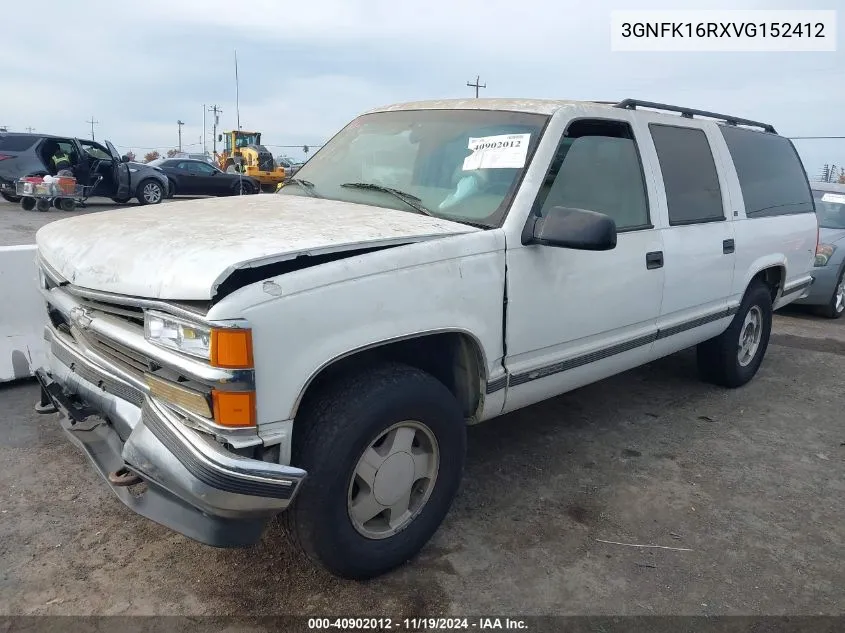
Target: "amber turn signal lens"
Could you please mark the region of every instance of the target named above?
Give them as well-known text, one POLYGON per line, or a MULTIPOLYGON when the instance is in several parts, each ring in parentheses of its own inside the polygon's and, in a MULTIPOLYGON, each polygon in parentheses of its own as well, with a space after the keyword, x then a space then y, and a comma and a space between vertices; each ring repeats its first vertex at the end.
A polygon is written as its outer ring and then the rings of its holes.
POLYGON ((253 368, 253 358, 251 330, 245 329, 211 329, 211 346, 210 361, 213 366, 222 368, 241 369, 253 368))
POLYGON ((242 427, 255 426, 255 392, 241 392, 213 390, 212 395, 215 422, 221 426, 236 427, 242 427))

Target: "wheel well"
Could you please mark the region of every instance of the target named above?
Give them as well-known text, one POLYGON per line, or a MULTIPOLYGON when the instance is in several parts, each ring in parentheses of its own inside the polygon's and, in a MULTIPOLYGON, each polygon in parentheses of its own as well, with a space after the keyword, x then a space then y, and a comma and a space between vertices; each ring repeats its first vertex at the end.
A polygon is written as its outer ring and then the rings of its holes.
POLYGON ((785 276, 785 272, 784 267, 779 265, 769 267, 762 270, 757 273, 752 280, 752 283, 759 280, 769 288, 772 301, 773 304, 778 297, 782 289, 785 276))
POLYGON ((352 353, 337 360, 321 370, 306 387, 295 415, 303 408, 308 408, 311 399, 330 383, 349 373, 366 371, 371 366, 387 361, 400 362, 425 371, 439 380, 451 391, 458 401, 465 418, 471 421, 479 412, 485 369, 484 357, 479 344, 471 335, 458 332, 443 332, 390 342, 374 347, 352 353))

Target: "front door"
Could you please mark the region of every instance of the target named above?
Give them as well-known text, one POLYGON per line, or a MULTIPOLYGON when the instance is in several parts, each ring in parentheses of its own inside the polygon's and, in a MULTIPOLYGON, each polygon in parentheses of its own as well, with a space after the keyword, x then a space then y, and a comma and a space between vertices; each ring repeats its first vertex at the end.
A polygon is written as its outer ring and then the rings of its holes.
POLYGON ((105 143, 113 159, 113 163, 112 167, 115 186, 115 191, 112 197, 119 200, 127 199, 131 197, 131 176, 128 164, 123 162, 119 153, 112 143, 106 140, 105 143))
POLYGON ((509 382, 504 411, 509 411, 650 361, 660 311, 664 279, 662 264, 663 241, 659 229, 654 229, 651 209, 654 203, 639 156, 637 139, 626 115, 621 113, 617 119, 582 119, 571 122, 564 133, 532 211, 541 216, 555 205, 603 212, 615 220, 619 233, 615 250, 592 252, 536 245, 507 245, 506 361, 509 382))

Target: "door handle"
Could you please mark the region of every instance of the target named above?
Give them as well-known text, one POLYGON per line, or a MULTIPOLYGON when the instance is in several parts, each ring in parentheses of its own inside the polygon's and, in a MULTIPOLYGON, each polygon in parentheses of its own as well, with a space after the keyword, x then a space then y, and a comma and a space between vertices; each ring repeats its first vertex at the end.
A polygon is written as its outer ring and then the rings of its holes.
POLYGON ((664 262, 663 255, 663 251, 647 252, 646 255, 646 265, 647 269, 652 269, 661 268, 664 262))
POLYGON ((727 239, 723 241, 723 254, 730 254, 735 252, 735 243, 734 239, 727 239))

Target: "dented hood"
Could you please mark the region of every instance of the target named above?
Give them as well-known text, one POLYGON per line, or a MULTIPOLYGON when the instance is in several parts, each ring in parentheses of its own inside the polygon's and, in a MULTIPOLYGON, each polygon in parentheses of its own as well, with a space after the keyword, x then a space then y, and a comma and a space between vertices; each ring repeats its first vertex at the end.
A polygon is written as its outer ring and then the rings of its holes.
POLYGON ((218 286, 236 270, 284 261, 302 255, 317 255, 414 242, 478 230, 469 226, 414 213, 350 203, 288 195, 256 195, 247 197, 206 199, 163 204, 133 209, 120 209, 60 220, 44 226, 37 232, 36 241, 41 258, 70 283, 85 288, 141 297, 178 300, 208 300, 213 298, 218 286))

